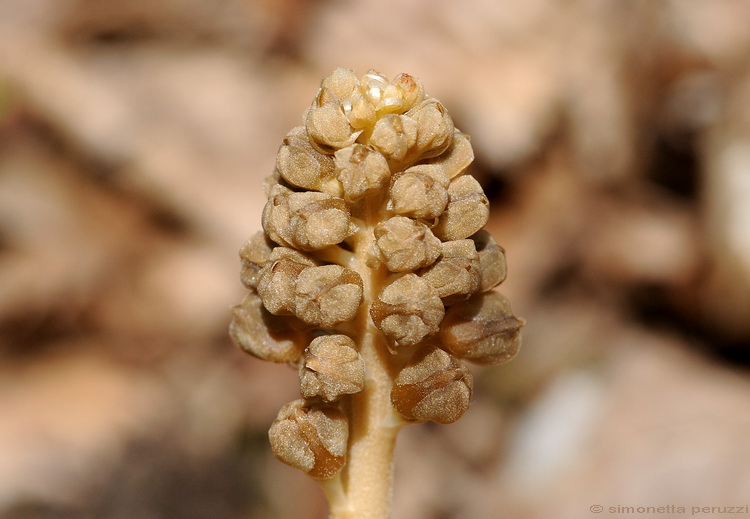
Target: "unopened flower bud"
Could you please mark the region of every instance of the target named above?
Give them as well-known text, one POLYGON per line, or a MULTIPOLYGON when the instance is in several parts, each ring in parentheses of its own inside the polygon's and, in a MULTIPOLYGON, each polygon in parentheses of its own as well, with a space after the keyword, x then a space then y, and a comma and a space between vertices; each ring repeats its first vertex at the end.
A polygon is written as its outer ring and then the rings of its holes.
POLYGON ((448 193, 446 189, 449 183, 448 177, 436 166, 426 165, 419 165, 409 168, 393 182, 390 190, 391 208, 395 213, 413 218, 432 219, 439 217, 445 209, 448 202, 448 193))
POLYGON ((418 126, 416 121, 404 115, 388 114, 377 121, 369 140, 369 144, 379 150, 387 159, 392 160, 400 161, 406 157, 407 153, 416 143, 418 126))
POLYGON ((414 274, 406 274, 395 281, 382 290, 377 299, 370 307, 370 313, 372 320, 387 338, 393 353, 398 347, 415 345, 427 337, 436 333, 445 313, 445 309, 435 289, 425 280, 414 274))
POLYGON ((273 195, 267 202, 263 212, 263 227, 271 239, 279 244, 307 251, 317 250, 340 243, 351 233, 349 208, 343 199, 324 193, 311 191, 303 192, 293 192, 280 186, 273 191, 273 195))
POLYGON ((293 302, 294 306, 294 314, 301 320, 307 324, 324 327, 331 327, 339 323, 353 319, 362 301, 363 293, 363 283, 359 274, 352 270, 338 265, 326 265, 307 268, 300 272, 294 284, 293 302))
POLYGON ((301 399, 286 404, 279 412, 269 431, 269 439, 273 453, 281 461, 306 473, 315 479, 329 479, 340 471, 345 462, 348 437, 348 420, 345 414, 335 407, 308 405, 301 399))
POLYGON ((424 89, 420 80, 406 73, 402 73, 395 77, 391 83, 401 88, 403 100, 403 110, 408 111, 424 99, 424 89))
POLYGON ((329 91, 339 99, 343 100, 349 97, 359 87, 359 79, 353 70, 339 67, 334 70, 331 74, 322 80, 321 87, 329 91))
POLYGON ((233 309, 233 318, 230 325, 230 335, 236 345, 246 352, 254 356, 267 361, 282 363, 294 363, 300 358, 308 339, 308 334, 298 329, 289 321, 294 318, 271 315, 263 306, 260 298, 255 292, 249 292, 240 304, 233 309))
POLYGON ((507 273, 507 269, 505 253, 504 249, 496 243, 493 237, 487 231, 481 230, 471 237, 475 244, 479 257, 481 276, 481 283, 480 292, 488 291, 501 283, 505 280, 507 273))
POLYGON ((356 344, 350 337, 340 334, 326 335, 315 338, 305 350, 303 360, 299 367, 300 387, 302 396, 309 399, 319 397, 328 402, 334 402, 344 395, 357 393, 364 388, 365 366, 362 357, 356 348, 356 344))
POLYGON ((470 406, 473 388, 473 377, 466 366, 447 352, 433 346, 429 346, 418 353, 396 377, 391 393, 391 400, 396 410, 407 419, 419 421, 432 421, 443 424, 453 423, 459 419, 470 406))
POLYGON ((283 315, 293 313, 294 307, 295 282, 302 271, 316 265, 314 261, 293 249, 282 247, 275 247, 271 253, 267 262, 257 275, 257 291, 266 309, 274 315, 283 315))
POLYGON ((417 154, 412 160, 434 157, 440 155, 450 146, 454 132, 454 123, 441 103, 434 99, 426 99, 405 114, 417 123, 417 139, 413 151, 417 154))
POLYGON ((443 348, 458 357, 480 364, 501 364, 513 358, 518 352, 521 342, 520 331, 526 321, 513 316, 508 299, 501 294, 493 291, 474 295, 468 300, 454 305, 449 308, 440 326, 440 338, 443 348))
POLYGON ((465 239, 481 229, 487 223, 489 216, 489 202, 480 185, 471 175, 463 175, 453 180, 448 187, 449 202, 433 231, 442 241, 465 239))
POLYGON ((264 232, 260 231, 252 236, 242 247, 239 253, 241 261, 240 279, 244 286, 249 289, 254 289, 257 285, 259 272, 264 264, 269 260, 273 245, 267 238, 264 232))
POLYGON ((305 127, 314 147, 324 154, 332 154, 338 149, 351 145, 362 131, 356 131, 351 127, 336 95, 326 88, 321 88, 318 95, 306 115, 305 127))
POLYGON ((390 171, 387 161, 383 155, 370 147, 358 143, 337 151, 334 156, 336 173, 338 179, 342 185, 344 198, 349 202, 357 201, 371 191, 381 188, 387 181, 390 175, 390 171))
POLYGON ((276 159, 276 167, 283 179, 290 184, 301 188, 320 191, 325 183, 331 179, 334 173, 334 164, 332 156, 322 154, 312 146, 304 127, 295 127, 283 140, 276 159))
POLYGON ((374 233, 377 248, 380 252, 388 269, 393 272, 399 272, 412 271, 432 264, 439 256, 441 252, 440 241, 425 224, 402 216, 396 216, 378 224, 375 228, 374 233))
POLYGON ((452 179, 464 172, 469 165, 473 162, 474 158, 473 150, 467 135, 455 129, 451 144, 443 153, 436 157, 430 159, 428 163, 438 166, 452 179))
POLYGON ((443 302, 447 306, 466 299, 479 290, 482 278, 480 270, 480 259, 472 239, 451 241, 442 243, 442 254, 439 260, 429 267, 421 274, 422 278, 427 280, 437 291, 443 302))

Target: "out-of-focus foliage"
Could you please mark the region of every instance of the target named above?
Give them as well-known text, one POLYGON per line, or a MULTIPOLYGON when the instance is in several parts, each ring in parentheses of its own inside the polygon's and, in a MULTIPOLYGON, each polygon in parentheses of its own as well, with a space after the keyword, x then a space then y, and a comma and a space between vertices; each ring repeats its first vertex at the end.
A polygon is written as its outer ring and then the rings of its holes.
POLYGON ((279 143, 304 111, 319 80, 337 67, 414 74, 448 107, 457 126, 470 135, 477 158, 471 170, 492 198, 490 230, 506 251, 510 275, 503 288, 526 321, 523 351, 514 362, 497 370, 475 369, 475 403, 459 423, 405 431, 398 447, 394 518, 582 518, 591 505, 733 505, 750 495, 750 382, 747 374, 750 338, 750 228, 750 3, 736 0, 618 0, 437 2, 257 0, 6 0, 0 4, 0 518, 324 518, 323 496, 304 476, 273 461, 265 433, 281 404, 296 398, 296 371, 247 358, 231 346, 226 332, 231 306, 241 297, 236 250, 259 227, 264 177, 272 172, 279 143))

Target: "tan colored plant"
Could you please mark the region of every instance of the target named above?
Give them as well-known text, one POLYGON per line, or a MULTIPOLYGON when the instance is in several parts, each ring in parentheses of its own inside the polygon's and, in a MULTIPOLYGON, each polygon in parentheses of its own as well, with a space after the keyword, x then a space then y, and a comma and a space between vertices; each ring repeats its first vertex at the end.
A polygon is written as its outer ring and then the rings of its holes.
POLYGON ((332 519, 383 519, 389 516, 395 438, 404 425, 429 421, 452 424, 470 407, 473 377, 460 358, 481 364, 498 364, 511 359, 518 351, 523 320, 513 316, 507 299, 493 290, 506 276, 505 252, 483 228, 489 216, 489 203, 478 181, 464 172, 474 158, 468 136, 457 130, 442 103, 426 95, 419 80, 403 73, 391 81, 372 70, 360 78, 352 70, 338 69, 325 78, 301 126, 293 129, 284 139, 277 156, 276 169, 267 182, 268 201, 262 214, 263 231, 254 236, 241 248, 241 280, 250 292, 235 309, 230 331, 235 342, 248 353, 265 360, 291 364, 299 370, 301 398, 284 406, 268 432, 274 456, 319 480, 329 501, 332 519))

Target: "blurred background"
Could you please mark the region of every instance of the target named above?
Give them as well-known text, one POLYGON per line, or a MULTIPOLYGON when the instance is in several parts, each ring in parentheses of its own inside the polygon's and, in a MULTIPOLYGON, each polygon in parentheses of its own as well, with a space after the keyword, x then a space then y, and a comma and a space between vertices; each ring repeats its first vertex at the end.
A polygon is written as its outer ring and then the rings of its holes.
POLYGON ((490 230, 507 251, 510 276, 501 288, 528 323, 520 357, 503 367, 476 369, 475 403, 456 425, 409 427, 399 438, 393 519, 576 519, 589 516, 591 505, 612 506, 745 506, 750 498, 750 21, 750 2, 742 0, 481 0, 355 1, 333 0, 0 0, 0 519, 323 519, 327 508, 315 482, 272 459, 265 432, 280 406, 298 395, 294 371, 247 357, 232 346, 226 333, 231 307, 242 298, 237 250, 260 225, 263 177, 271 173, 280 140, 301 118, 323 77, 337 67, 415 75, 449 110, 458 128, 471 135, 477 157, 472 170, 493 202, 490 230))

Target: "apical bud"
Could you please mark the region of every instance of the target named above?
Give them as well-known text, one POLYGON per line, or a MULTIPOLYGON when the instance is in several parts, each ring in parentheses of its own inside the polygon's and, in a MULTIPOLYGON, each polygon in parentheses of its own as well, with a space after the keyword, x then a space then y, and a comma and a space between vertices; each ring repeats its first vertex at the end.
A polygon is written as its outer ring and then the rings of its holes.
POLYGON ((280 411, 269 431, 269 439, 273 453, 279 460, 304 472, 317 479, 327 479, 339 472, 344 465, 348 438, 348 421, 346 415, 335 407, 308 405, 301 399, 286 404, 280 411))
POLYGON ((356 344, 350 337, 340 334, 326 335, 315 338, 305 350, 303 360, 299 367, 300 387, 302 396, 309 399, 318 397, 328 402, 337 401, 342 395, 358 393, 364 388, 365 366, 363 360, 356 348, 356 344))
POLYGON ((403 110, 405 111, 409 110, 424 99, 424 89, 420 80, 406 73, 401 73, 394 78, 392 84, 400 87, 403 100, 403 110))
POLYGON ((421 421, 432 421, 443 424, 453 423, 459 419, 469 407, 472 395, 473 377, 467 367, 447 352, 433 346, 428 346, 417 353, 395 379, 391 394, 391 401, 396 410, 407 419, 421 421))
POLYGON ((308 339, 308 334, 300 330, 290 321, 295 318, 271 315, 263 306, 260 298, 255 292, 249 292, 240 304, 233 309, 233 318, 230 325, 230 335, 236 345, 249 354, 264 360, 281 363, 295 363, 301 356, 308 339))
POLYGON ((441 216, 433 231, 441 240, 446 241, 464 239, 479 231, 487 223, 489 216, 489 202, 480 185, 471 175, 463 175, 453 180, 448 187, 449 201, 445 211, 441 216))
POLYGON ((348 268, 337 265, 326 265, 307 268, 300 272, 294 284, 293 297, 294 313, 299 319, 308 324, 327 328, 351 319, 355 316, 363 297, 363 283, 359 274, 348 268))
POLYGON ((443 348, 458 357, 480 364, 501 364, 510 360, 517 354, 521 343, 520 331, 526 322, 522 319, 516 318, 512 313, 509 302, 506 297, 497 292, 474 294, 469 300, 454 305, 449 308, 440 326, 440 338, 443 348))
POLYGON ((439 257, 441 250, 440 241, 425 224, 406 217, 397 216, 380 223, 374 229, 375 243, 388 269, 393 272, 412 271, 430 265, 439 257))
POLYGON ((321 88, 307 113, 305 123, 306 130, 314 147, 324 154, 333 154, 336 150, 353 144, 362 131, 356 131, 350 125, 347 117, 342 108, 336 95, 326 88, 321 88))
POLYGON ((372 320, 387 338, 392 352, 402 346, 413 346, 427 337, 436 333, 445 313, 445 309, 435 289, 426 281, 414 274, 406 274, 395 281, 382 290, 377 299, 371 306, 370 313, 372 320))
POLYGON ((420 274, 422 278, 427 280, 437 291, 443 302, 447 306, 466 299, 479 290, 481 282, 480 261, 473 241, 468 239, 451 241, 442 243, 442 254, 439 260, 420 274))

